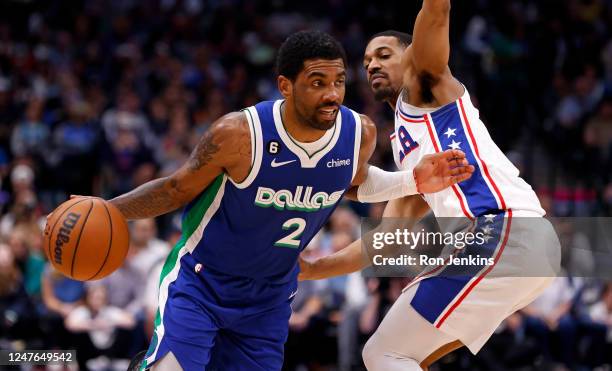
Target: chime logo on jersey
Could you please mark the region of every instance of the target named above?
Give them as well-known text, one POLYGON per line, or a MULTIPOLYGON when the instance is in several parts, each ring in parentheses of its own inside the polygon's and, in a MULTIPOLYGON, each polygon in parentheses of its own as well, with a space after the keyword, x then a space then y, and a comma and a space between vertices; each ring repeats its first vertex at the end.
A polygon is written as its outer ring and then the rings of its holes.
POLYGON ((328 168, 333 168, 345 166, 350 166, 351 164, 351 159, 333 159, 329 161, 326 164, 328 168))
POLYGON ((294 210, 312 212, 325 208, 331 207, 339 201, 345 190, 340 190, 329 194, 325 192, 317 192, 313 194, 313 188, 309 186, 304 188, 303 186, 297 186, 295 192, 283 189, 276 191, 270 188, 263 187, 259 187, 257 193, 255 200, 255 205, 263 208, 267 208, 271 206, 278 210, 294 210))

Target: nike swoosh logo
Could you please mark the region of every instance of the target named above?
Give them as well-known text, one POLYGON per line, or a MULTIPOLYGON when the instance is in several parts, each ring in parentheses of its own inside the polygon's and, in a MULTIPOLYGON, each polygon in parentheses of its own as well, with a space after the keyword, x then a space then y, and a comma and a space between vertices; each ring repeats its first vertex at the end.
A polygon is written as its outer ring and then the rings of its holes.
POLYGON ((297 161, 298 160, 293 160, 281 162, 276 162, 276 158, 274 159, 273 159, 271 163, 271 167, 275 168, 278 167, 289 164, 290 163, 297 161))
POLYGON ((298 292, 298 290, 297 290, 292 293, 291 294, 288 299, 290 299, 294 297, 298 292))

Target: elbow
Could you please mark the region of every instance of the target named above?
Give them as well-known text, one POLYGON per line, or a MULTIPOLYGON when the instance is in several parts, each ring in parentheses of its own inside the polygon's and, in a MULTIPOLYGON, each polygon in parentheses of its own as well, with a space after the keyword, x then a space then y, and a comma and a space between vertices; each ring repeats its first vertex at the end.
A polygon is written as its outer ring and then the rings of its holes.
POLYGON ((172 204, 173 209, 177 209, 184 206, 194 198, 196 197, 198 193, 197 190, 182 185, 183 181, 174 174, 168 177, 164 183, 165 188, 170 200, 172 200, 172 204))

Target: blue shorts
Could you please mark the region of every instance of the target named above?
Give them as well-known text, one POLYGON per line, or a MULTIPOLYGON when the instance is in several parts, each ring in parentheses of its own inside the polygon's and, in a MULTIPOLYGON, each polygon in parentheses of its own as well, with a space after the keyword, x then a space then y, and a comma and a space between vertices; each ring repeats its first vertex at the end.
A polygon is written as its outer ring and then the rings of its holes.
POLYGON ((291 313, 290 298, 297 288, 297 282, 278 284, 247 278, 230 276, 212 271, 195 260, 191 254, 187 253, 180 258, 180 263, 170 272, 164 272, 160 287, 160 307, 156 321, 155 332, 145 359, 145 369, 171 351, 185 371, 196 370, 278 370, 282 369, 284 345, 288 334, 288 321, 291 313))

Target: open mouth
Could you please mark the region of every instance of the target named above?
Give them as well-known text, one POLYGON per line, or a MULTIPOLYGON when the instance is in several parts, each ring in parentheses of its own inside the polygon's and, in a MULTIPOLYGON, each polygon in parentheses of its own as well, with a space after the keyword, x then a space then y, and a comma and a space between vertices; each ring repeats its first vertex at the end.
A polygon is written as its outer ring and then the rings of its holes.
POLYGON ((323 119, 328 120, 334 120, 338 111, 338 107, 328 107, 320 109, 319 108, 318 112, 323 119))

